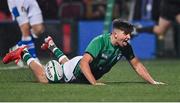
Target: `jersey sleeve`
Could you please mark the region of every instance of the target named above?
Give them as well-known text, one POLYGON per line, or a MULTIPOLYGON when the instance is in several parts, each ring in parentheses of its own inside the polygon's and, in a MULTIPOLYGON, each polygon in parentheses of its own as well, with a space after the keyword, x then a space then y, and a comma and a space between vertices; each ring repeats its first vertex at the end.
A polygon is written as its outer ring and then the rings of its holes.
POLYGON ((127 46, 123 48, 123 53, 122 51, 123 57, 124 55, 127 60, 132 60, 135 56, 131 45, 129 43, 127 46))
POLYGON ((102 50, 103 46, 103 41, 101 37, 100 37, 93 39, 89 44, 86 49, 85 52, 86 53, 90 54, 93 58, 97 57, 101 50, 102 50))

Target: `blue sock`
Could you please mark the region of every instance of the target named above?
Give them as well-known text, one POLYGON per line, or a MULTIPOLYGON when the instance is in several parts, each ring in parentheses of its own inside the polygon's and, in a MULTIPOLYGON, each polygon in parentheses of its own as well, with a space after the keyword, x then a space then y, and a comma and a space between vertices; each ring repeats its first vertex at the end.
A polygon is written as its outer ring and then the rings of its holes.
POLYGON ((33 40, 31 36, 29 36, 28 39, 24 40, 26 39, 23 40, 22 38, 21 41, 18 42, 18 46, 24 45, 23 44, 28 46, 28 50, 30 54, 31 54, 33 58, 37 58, 35 47, 34 41, 33 40))

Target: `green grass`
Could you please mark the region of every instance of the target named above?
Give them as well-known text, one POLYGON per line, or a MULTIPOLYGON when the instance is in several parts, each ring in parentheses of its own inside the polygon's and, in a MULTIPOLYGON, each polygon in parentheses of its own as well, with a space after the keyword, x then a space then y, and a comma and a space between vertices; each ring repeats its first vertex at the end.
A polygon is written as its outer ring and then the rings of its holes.
POLYGON ((93 86, 85 84, 44 84, 36 83, 33 75, 29 69, 25 69, 3 70, 2 69, 11 65, 6 65, 0 64, 0 101, 2 102, 9 101, 7 102, 16 101, 38 101, 36 102, 45 101, 61 101, 65 102, 78 101, 92 101, 90 102, 97 101, 103 101, 107 102, 114 101, 126 101, 124 102, 133 101, 148 101, 152 102, 155 101, 160 102, 158 101, 164 102, 162 101, 171 102, 180 102, 180 60, 155 60, 151 61, 142 61, 146 66, 152 75, 156 80, 161 81, 167 83, 167 85, 161 85, 159 86, 151 85, 147 83, 137 76, 135 72, 131 68, 127 62, 121 61, 114 66, 113 69, 100 80, 108 84, 104 86, 93 86))

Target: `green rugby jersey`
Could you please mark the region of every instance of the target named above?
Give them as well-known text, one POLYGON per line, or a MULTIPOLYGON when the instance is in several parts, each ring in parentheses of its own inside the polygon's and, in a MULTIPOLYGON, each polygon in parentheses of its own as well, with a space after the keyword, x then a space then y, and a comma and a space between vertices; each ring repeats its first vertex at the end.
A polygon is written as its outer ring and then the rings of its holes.
MULTIPOLYGON (((102 77, 105 73, 109 72, 113 65, 114 65, 121 59, 122 55, 123 57, 124 55, 127 60, 130 60, 134 58, 134 54, 131 45, 129 44, 125 47, 121 47, 112 45, 110 38, 110 34, 103 34, 99 36, 98 36, 92 40, 88 46, 87 47, 85 51, 85 53, 87 53, 91 55, 93 57, 93 61, 90 63, 90 67, 93 74, 96 79, 96 80, 102 77)), ((81 72, 78 64, 76 67, 75 72, 76 76, 78 79, 82 79, 85 78, 81 72)))

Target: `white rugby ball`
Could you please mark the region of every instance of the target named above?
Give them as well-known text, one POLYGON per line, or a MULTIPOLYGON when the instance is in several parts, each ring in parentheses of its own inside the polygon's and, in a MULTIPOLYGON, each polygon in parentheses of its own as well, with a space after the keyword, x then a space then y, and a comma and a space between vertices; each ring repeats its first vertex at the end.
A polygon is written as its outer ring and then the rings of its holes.
POLYGON ((45 73, 48 80, 52 82, 57 82, 61 80, 63 76, 63 71, 61 66, 56 60, 52 60, 48 62, 45 66, 45 73))

